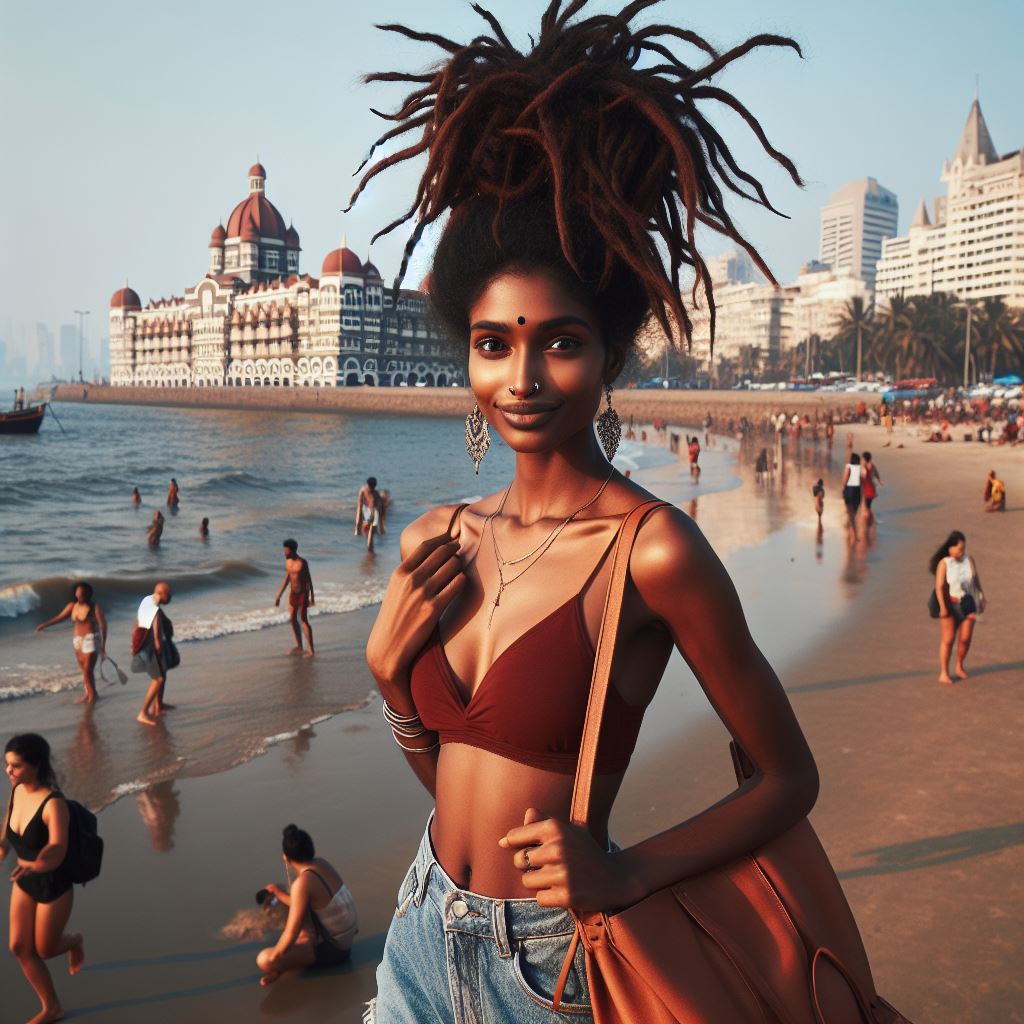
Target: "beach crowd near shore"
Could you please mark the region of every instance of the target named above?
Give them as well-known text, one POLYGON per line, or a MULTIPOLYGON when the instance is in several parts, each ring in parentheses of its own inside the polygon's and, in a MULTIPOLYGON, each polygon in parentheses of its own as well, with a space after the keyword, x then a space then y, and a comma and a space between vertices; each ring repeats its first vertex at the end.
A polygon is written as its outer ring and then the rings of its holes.
MULTIPOLYGON (((845 516, 832 526, 846 529, 845 543, 853 550, 876 545, 878 524, 872 506, 884 483, 869 453, 854 452, 855 440, 867 432, 883 446, 923 451, 913 416, 904 425, 887 422, 884 415, 855 409, 841 422, 780 411, 766 414, 761 422, 717 420, 709 409, 698 435, 661 420, 648 425, 630 424, 625 436, 669 448, 688 468, 689 486, 699 494, 701 454, 717 453, 734 440, 739 446, 731 456, 759 489, 773 490, 787 465, 810 457, 830 459, 838 426, 844 436, 843 479, 833 473, 833 489, 841 491, 845 516), (860 465, 854 486, 850 484, 851 467, 860 465)), ((933 558, 932 572, 943 578, 932 589, 944 603, 940 613, 940 682, 953 682, 945 666, 955 649, 955 677, 969 679, 965 664, 975 620, 987 609, 976 562, 969 556, 964 560, 964 532, 950 532, 947 552, 933 558), (953 580, 953 569, 965 563, 971 570, 959 573, 953 580), (957 615, 960 604, 974 603, 971 611, 957 615)), ((174 707, 163 699, 170 665, 180 660, 166 608, 172 597, 169 585, 160 581, 151 594, 142 595, 132 645, 132 668, 151 679, 138 721, 150 726, 174 707)), ((348 960, 355 934, 355 898, 377 905, 381 895, 357 891, 355 897, 345 885, 344 904, 350 909, 339 919, 347 936, 341 953, 330 935, 320 936, 296 927, 284 943, 258 953, 263 980, 275 980, 284 969, 315 965, 334 966, 348 960), (301 952, 297 960, 293 951, 298 940, 301 952)), ((87 703, 96 700, 95 671, 106 655, 109 626, 101 606, 102 594, 93 594, 87 581, 80 582, 63 612, 38 627, 47 628, 69 618, 72 623, 75 657, 82 672, 85 694, 77 699, 87 703)), ((297 542, 290 538, 283 543, 285 575, 276 600, 288 589, 289 617, 296 644, 289 653, 313 655, 313 638, 306 612, 316 602, 309 562, 299 556, 297 542)), ((53 937, 29 949, 12 938, 12 948, 30 980, 39 977, 44 958, 69 954, 74 975, 85 963, 81 932, 64 933, 62 922, 53 937)), ((328 860, 314 865, 310 840, 299 855, 284 859, 295 876, 315 869, 327 879, 302 888, 303 906, 323 911, 346 883, 328 860)), ((358 494, 355 533, 366 538, 371 552, 374 535, 386 534, 386 502, 372 476, 358 494)), ((988 469, 975 490, 977 511, 1014 512, 1003 477, 988 469)), ((831 493, 820 476, 806 491, 807 516, 816 518, 816 544, 821 548, 831 493)), ((266 887, 256 926, 265 928, 271 921, 286 929, 285 918, 268 913, 272 905, 288 906, 288 890, 274 885, 266 887)), ((165 505, 170 517, 181 516, 182 494, 187 494, 187 479, 182 493, 175 478, 170 483, 165 505)), ((894 472, 907 473, 905 461, 897 469, 885 463, 885 486, 889 486, 894 472)), ((12 820, 24 827, 13 831, 25 833, 26 810, 20 805, 12 820)), ((24 772, 27 761, 15 752, 7 755, 24 772)), ((161 536, 148 527, 147 544, 160 544, 161 536)), ((209 536, 209 517, 202 517, 199 536, 209 536)), ((129 499, 136 506, 144 501, 137 488, 129 499)), ((45 874, 45 857, 34 870, 45 874)), ((26 786, 28 805, 35 790, 26 786)), ((36 989, 46 996, 46 983, 36 989)), ((971 454, 983 455, 979 445, 971 454)), ((45 720, 38 731, 45 734, 45 720)))

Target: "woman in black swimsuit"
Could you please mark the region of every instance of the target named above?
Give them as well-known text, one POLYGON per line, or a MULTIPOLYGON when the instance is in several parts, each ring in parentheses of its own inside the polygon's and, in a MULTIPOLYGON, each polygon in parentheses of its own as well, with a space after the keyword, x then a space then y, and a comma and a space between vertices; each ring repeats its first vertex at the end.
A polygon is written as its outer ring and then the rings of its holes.
POLYGON ((6 856, 9 847, 14 849, 18 861, 11 875, 13 883, 10 906, 10 948, 41 1002, 41 1010, 28 1024, 43 1024, 63 1018, 63 1011, 44 960, 68 953, 70 974, 78 973, 84 961, 83 935, 64 932, 73 906, 73 887, 65 861, 68 843, 69 811, 56 785, 56 778, 50 760, 50 746, 43 737, 32 733, 14 736, 5 746, 5 770, 13 788, 0 844, 0 859, 6 856))

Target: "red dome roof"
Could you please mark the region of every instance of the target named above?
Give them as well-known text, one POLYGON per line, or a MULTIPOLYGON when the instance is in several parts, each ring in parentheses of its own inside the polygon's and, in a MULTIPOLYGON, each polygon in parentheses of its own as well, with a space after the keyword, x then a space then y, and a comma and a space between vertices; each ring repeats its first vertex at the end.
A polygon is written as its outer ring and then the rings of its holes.
POLYGON ((222 247, 226 237, 226 233, 223 225, 219 224, 212 230, 209 247, 222 247))
POLYGON ((364 274, 368 278, 381 279, 381 274, 374 264, 368 261, 367 261, 363 269, 364 274))
POLYGON ((289 247, 298 248, 300 243, 299 233, 290 225, 286 233, 285 240, 286 243, 289 247))
POLYGON ((265 179, 267 176, 265 169, 261 163, 257 162, 249 168, 248 177, 258 176, 265 179))
POLYGON ((226 233, 226 237, 241 237, 244 230, 248 227, 250 236, 269 238, 284 241, 287 231, 283 218, 275 206, 261 193, 252 193, 235 207, 229 218, 226 233))
POLYGON ((323 262, 321 271, 323 275, 343 273, 358 276, 364 276, 364 270, 362 262, 352 250, 346 247, 342 247, 328 253, 323 262))
POLYGON ((137 293, 127 285, 114 293, 110 302, 110 308, 117 308, 137 310, 141 310, 141 302, 137 293))

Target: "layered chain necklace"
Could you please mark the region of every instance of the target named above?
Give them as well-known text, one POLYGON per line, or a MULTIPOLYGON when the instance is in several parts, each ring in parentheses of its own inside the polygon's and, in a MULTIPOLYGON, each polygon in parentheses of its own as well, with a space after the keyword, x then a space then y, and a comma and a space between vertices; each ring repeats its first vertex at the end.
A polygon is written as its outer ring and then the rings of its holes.
POLYGON ((498 591, 492 603, 488 621, 488 628, 490 628, 495 610, 499 607, 501 597, 504 591, 520 578, 541 559, 560 534, 575 518, 599 499, 615 472, 614 466, 595 494, 584 504, 555 526, 546 538, 531 551, 517 558, 505 559, 500 552, 493 523, 494 519, 501 514, 512 486, 511 481, 504 493, 497 509, 486 517, 484 524, 485 531, 489 525, 499 582, 498 591), (504 572, 506 568, 525 562, 532 558, 533 560, 513 576, 506 578, 504 572))

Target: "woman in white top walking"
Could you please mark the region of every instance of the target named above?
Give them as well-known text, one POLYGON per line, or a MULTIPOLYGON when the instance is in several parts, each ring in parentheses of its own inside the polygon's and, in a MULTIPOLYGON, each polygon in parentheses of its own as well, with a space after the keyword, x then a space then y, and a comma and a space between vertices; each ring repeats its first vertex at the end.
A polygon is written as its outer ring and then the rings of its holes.
POLYGON ((316 857, 313 841, 308 833, 291 824, 283 830, 282 853, 290 884, 287 892, 273 883, 266 886, 267 890, 289 909, 287 923, 276 944, 260 951, 256 963, 263 974, 260 983, 265 986, 275 982, 285 970, 308 967, 331 966, 347 962, 350 958, 353 940, 358 930, 358 917, 352 895, 337 870, 325 859, 316 857))
POLYGON ((849 462, 845 467, 843 481, 843 500, 846 507, 848 519, 848 526, 852 541, 857 541, 856 519, 861 502, 862 490, 862 471, 860 455, 855 452, 849 455, 849 462))
POLYGON ((966 537, 961 531, 953 531, 930 559, 929 568, 935 579, 935 592, 939 607, 941 632, 939 651, 940 672, 938 682, 949 684, 954 682, 948 671, 948 662, 955 639, 957 648, 956 673, 961 680, 968 677, 963 664, 969 650, 977 614, 985 610, 986 603, 975 563, 972 557, 966 555, 966 537))

